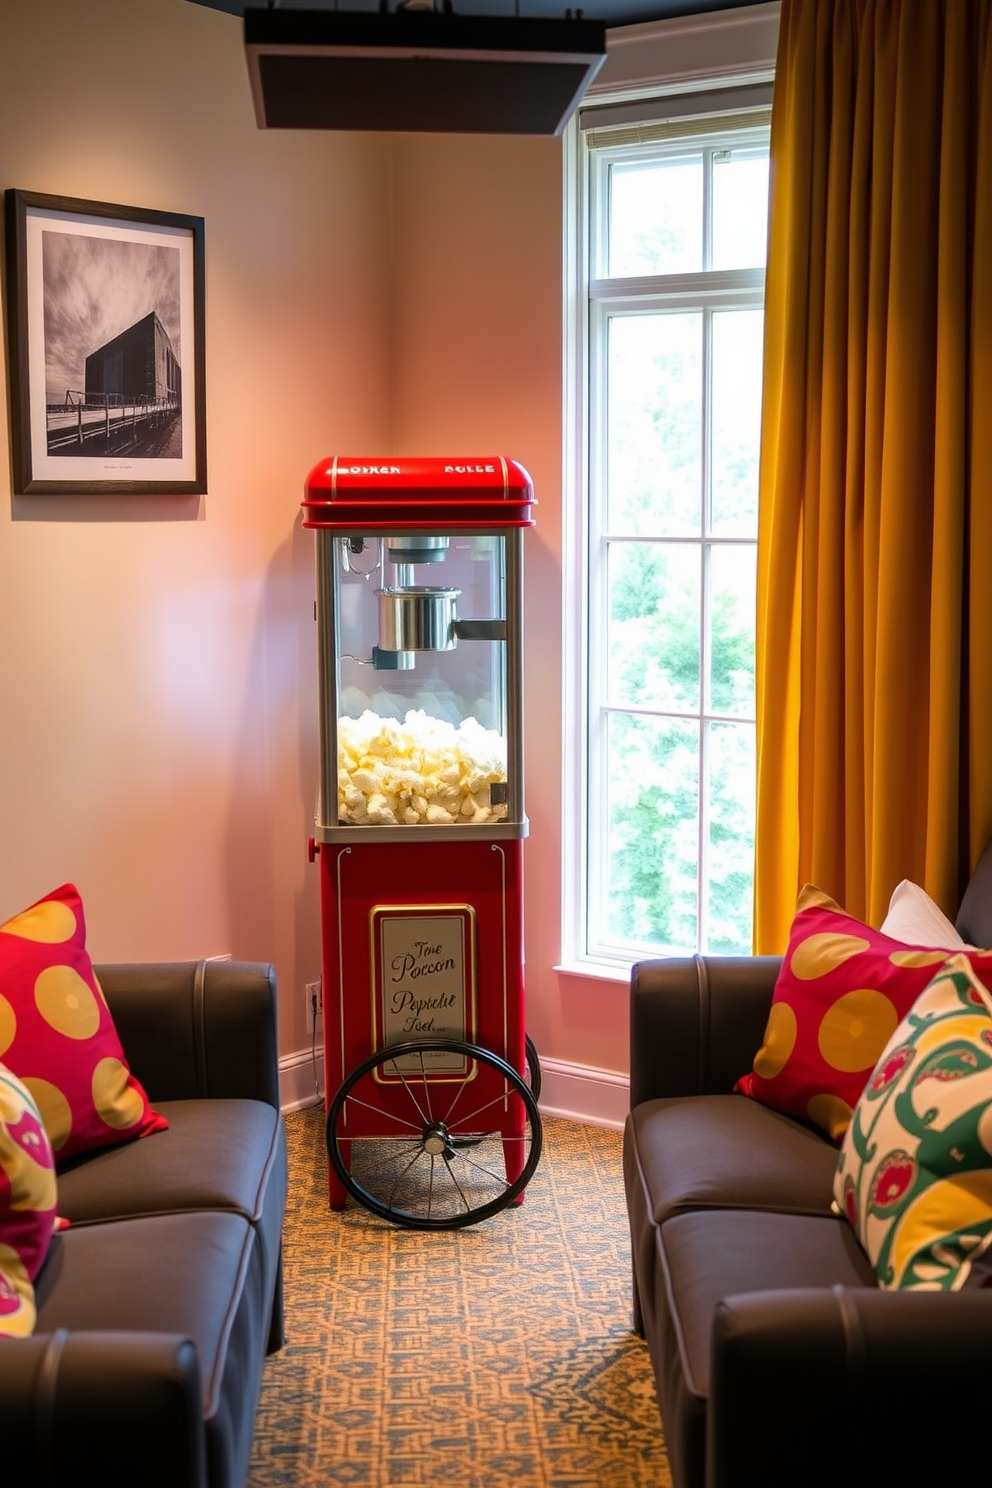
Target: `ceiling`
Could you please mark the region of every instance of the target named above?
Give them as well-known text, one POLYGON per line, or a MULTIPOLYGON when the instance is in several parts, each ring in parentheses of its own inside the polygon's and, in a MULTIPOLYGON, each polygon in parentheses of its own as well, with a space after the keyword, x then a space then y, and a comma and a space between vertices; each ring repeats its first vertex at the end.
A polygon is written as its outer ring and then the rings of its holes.
MULTIPOLYGON (((609 27, 636 24, 716 10, 727 10, 758 3, 762 0, 581 0, 578 10, 586 19, 604 22, 609 27)), ((547 18, 562 18, 567 7, 562 0, 515 0, 496 0, 455 0, 454 8, 460 14, 471 16, 513 16, 547 18)), ((379 11, 379 0, 347 0, 338 7, 330 0, 286 0, 285 9, 308 10, 379 11)), ((189 0, 216 10, 242 16, 246 8, 245 0, 189 0)), ((249 8, 267 8, 256 1, 249 8)), ((389 10, 395 10, 395 0, 389 0, 389 10)))

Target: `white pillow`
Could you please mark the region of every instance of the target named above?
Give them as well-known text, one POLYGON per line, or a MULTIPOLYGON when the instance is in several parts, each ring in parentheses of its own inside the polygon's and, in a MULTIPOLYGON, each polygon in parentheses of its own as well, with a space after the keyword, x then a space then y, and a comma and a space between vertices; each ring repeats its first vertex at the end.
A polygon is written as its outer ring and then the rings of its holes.
POLYGON ((902 880, 892 893, 887 915, 880 928, 882 933, 908 944, 937 949, 959 950, 968 948, 953 925, 923 888, 908 880, 902 880))

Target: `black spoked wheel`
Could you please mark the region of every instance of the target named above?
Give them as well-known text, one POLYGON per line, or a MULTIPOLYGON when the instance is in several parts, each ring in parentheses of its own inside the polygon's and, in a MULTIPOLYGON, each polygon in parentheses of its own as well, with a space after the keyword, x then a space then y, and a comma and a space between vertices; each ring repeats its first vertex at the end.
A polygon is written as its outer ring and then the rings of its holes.
POLYGON ((530 1036, 525 1034, 525 1074, 535 1101, 539 1100, 541 1089, 541 1072, 539 1060, 536 1048, 530 1036))
POLYGON ((492 1217, 519 1197, 536 1169, 542 1150, 541 1120, 533 1090, 509 1063, 480 1047, 453 1039, 393 1045, 372 1055, 347 1076, 333 1099, 327 1118, 327 1148, 330 1161, 349 1194, 376 1215, 403 1227, 422 1229, 454 1229, 492 1217), (506 1122, 517 1102, 517 1120, 506 1122))

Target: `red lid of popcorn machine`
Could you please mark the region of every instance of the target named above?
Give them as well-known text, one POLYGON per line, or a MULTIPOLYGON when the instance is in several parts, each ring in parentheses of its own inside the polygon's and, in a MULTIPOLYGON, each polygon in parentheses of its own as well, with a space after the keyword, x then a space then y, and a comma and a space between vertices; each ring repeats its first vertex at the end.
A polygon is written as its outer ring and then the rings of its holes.
POLYGON ((401 528, 484 529, 534 526, 532 508, 536 503, 530 474, 516 461, 503 456, 473 457, 390 457, 380 458, 333 456, 318 463, 307 478, 303 505, 305 527, 331 527, 346 530, 393 532, 401 528))

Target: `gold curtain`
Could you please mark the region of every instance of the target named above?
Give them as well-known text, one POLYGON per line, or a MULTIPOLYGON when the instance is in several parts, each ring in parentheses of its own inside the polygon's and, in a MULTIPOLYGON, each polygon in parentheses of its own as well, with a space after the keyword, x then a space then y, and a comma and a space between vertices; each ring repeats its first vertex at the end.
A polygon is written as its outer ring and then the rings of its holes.
POLYGON ((758 561, 757 704, 756 951, 783 951, 801 884, 813 881, 858 916, 879 925, 898 880, 915 879, 953 918, 967 876, 992 829, 992 0, 783 0, 773 102, 758 561))

